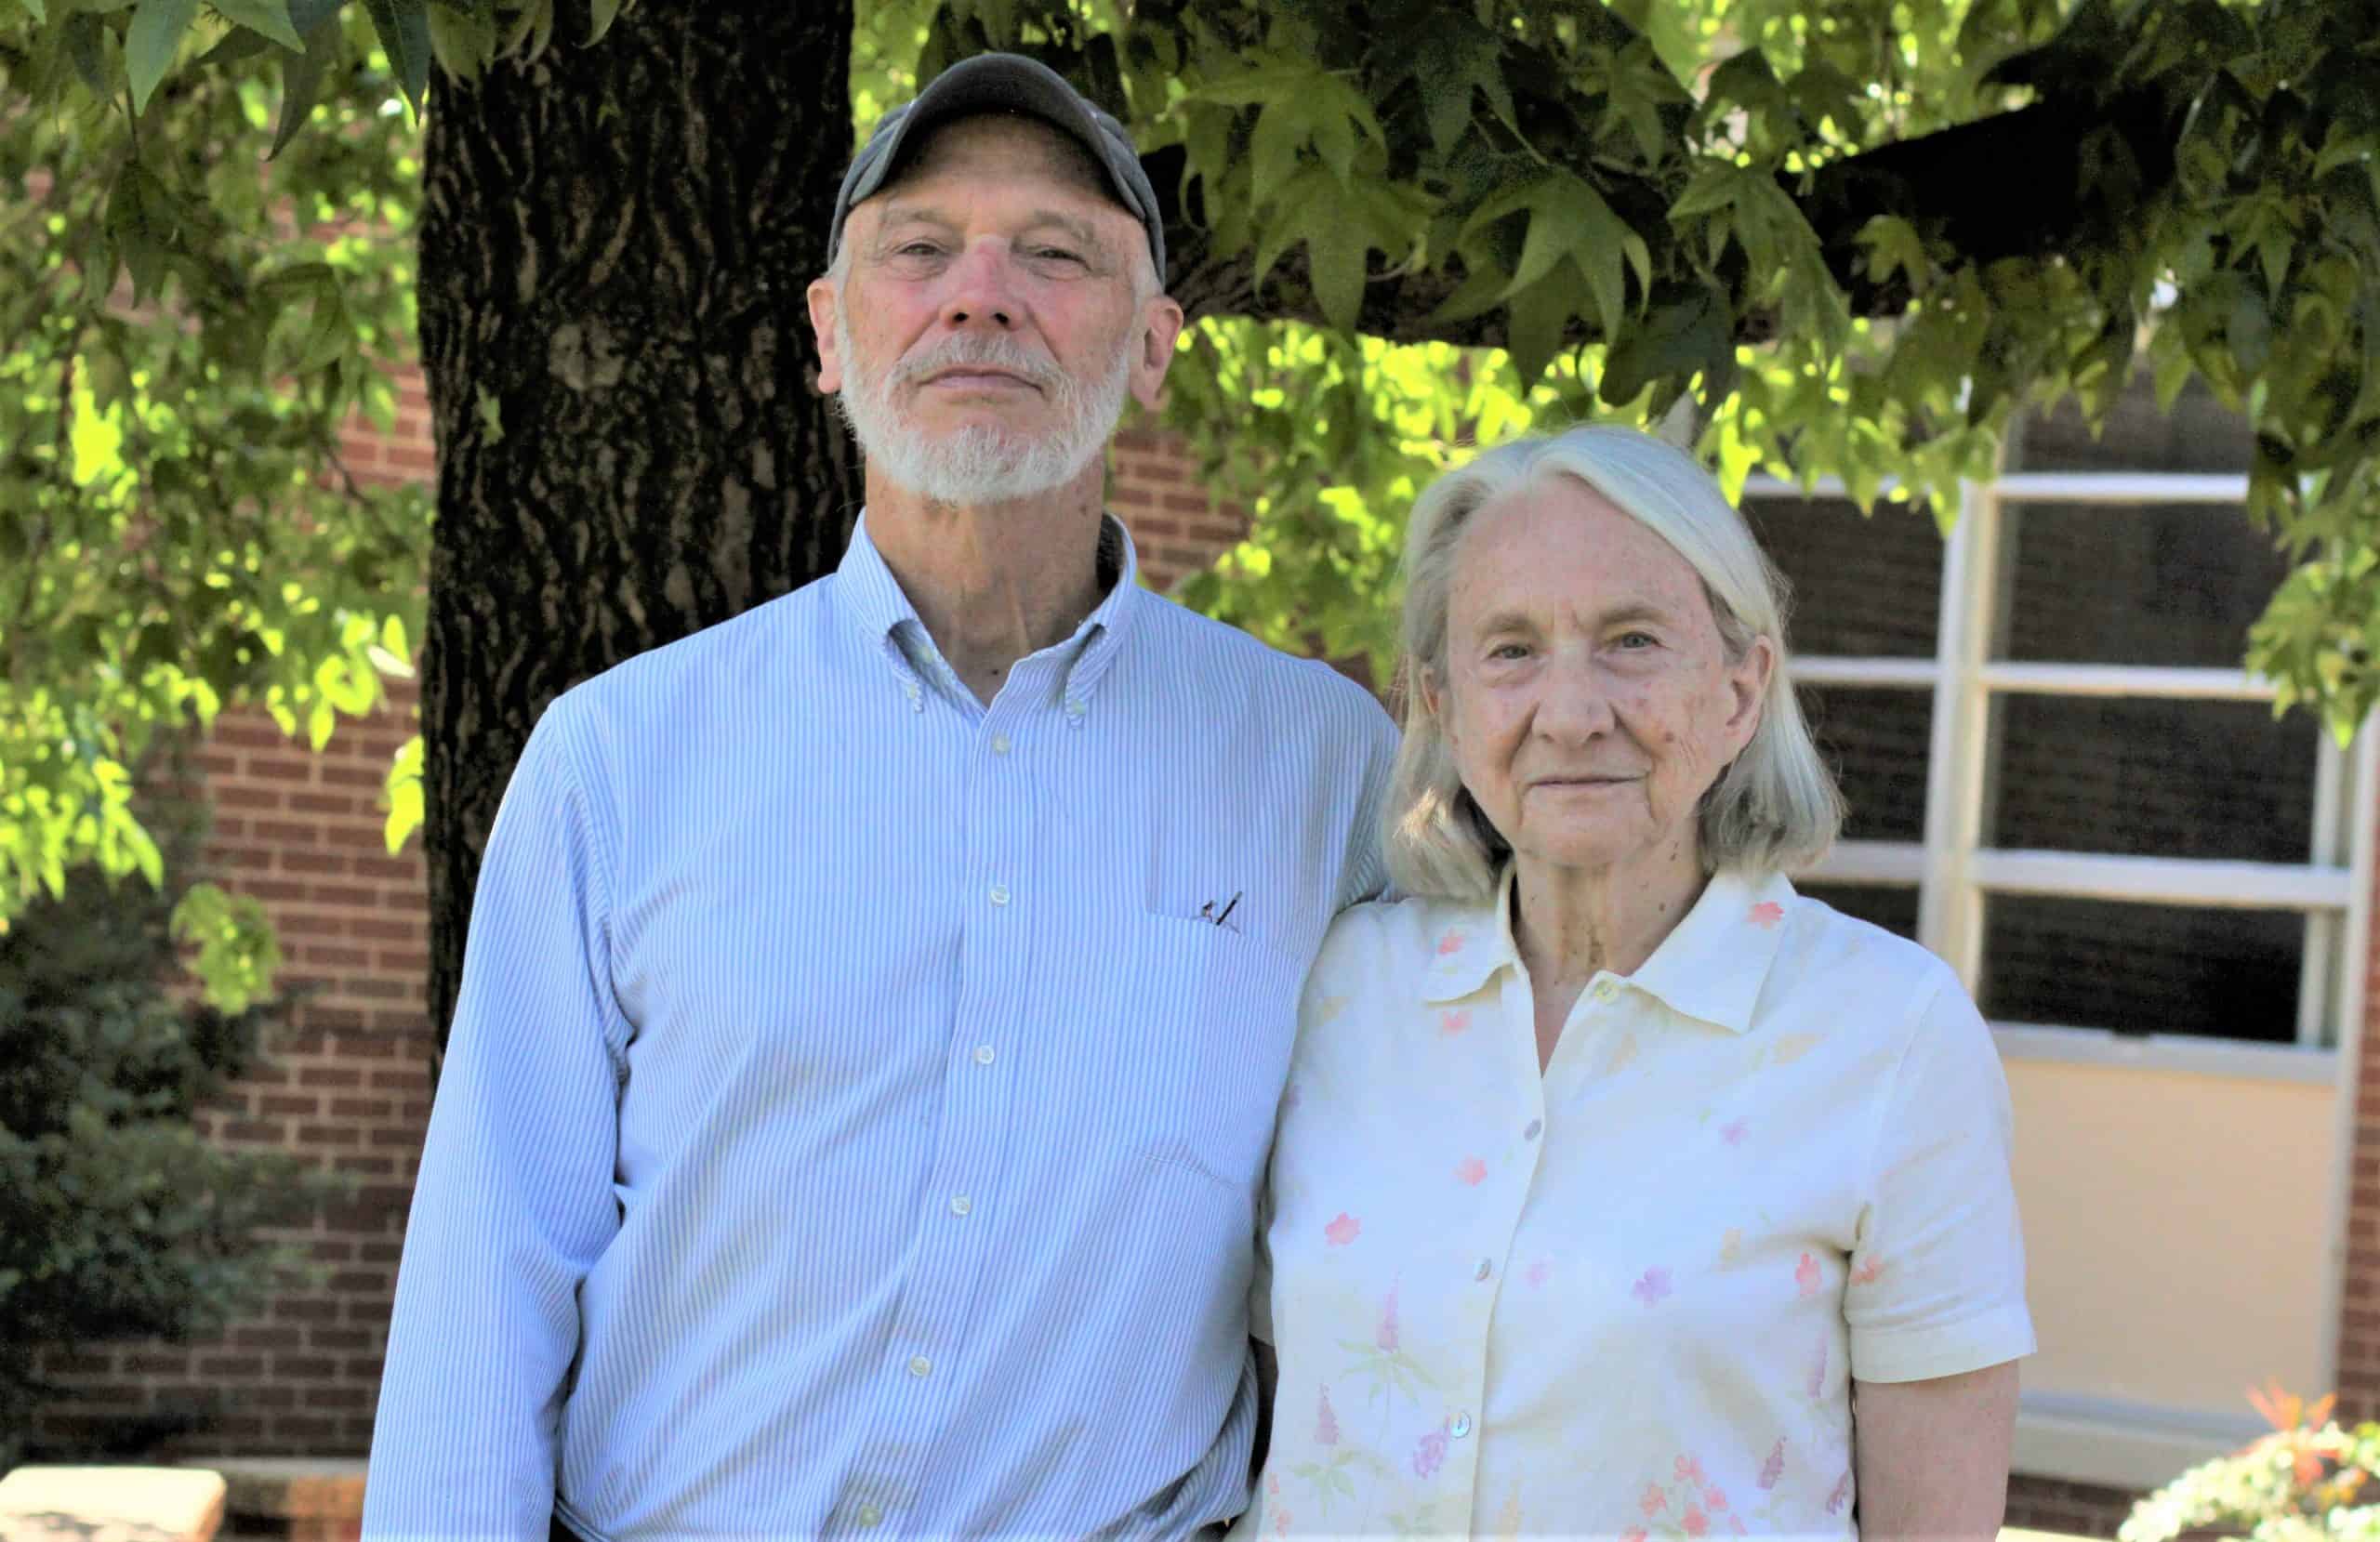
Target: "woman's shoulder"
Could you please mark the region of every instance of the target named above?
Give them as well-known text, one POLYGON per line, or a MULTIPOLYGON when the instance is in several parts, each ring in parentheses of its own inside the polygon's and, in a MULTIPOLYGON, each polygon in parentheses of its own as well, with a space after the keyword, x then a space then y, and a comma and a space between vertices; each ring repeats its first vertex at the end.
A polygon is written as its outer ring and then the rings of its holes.
POLYGON ((1862 1006, 1903 1022, 1922 1013, 1947 992, 1964 1001, 1965 994, 1954 972, 1938 956, 1913 941, 1864 919, 1850 916, 1818 899, 1795 892, 1789 901, 1790 927, 1774 963, 1765 997, 1789 997, 1804 992, 1824 992, 1833 1001, 1862 1006))
POLYGON ((1326 932, 1308 977, 1307 998, 1339 1002, 1408 995, 1427 986, 1432 977, 1476 942, 1486 942, 1497 935, 1497 913, 1493 905, 1474 905, 1447 900, 1405 896, 1364 902, 1341 912, 1326 932))

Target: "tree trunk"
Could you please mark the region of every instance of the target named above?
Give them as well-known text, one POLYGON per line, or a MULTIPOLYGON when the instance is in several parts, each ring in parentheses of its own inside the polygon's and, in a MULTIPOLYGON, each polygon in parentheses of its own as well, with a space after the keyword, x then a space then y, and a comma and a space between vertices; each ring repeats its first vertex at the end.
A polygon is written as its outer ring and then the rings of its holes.
POLYGON ((534 64, 498 64, 471 83, 441 77, 428 123, 419 283, 420 338, 440 459, 422 699, 430 928, 430 1013, 442 1055, 461 971, 472 893, 490 825, 518 755, 536 718, 558 692, 632 655, 721 621, 827 572, 840 558, 858 503, 859 460, 813 383, 817 363, 802 289, 826 265, 826 217, 852 150, 849 0, 645 0, 591 48, 562 36, 534 64))

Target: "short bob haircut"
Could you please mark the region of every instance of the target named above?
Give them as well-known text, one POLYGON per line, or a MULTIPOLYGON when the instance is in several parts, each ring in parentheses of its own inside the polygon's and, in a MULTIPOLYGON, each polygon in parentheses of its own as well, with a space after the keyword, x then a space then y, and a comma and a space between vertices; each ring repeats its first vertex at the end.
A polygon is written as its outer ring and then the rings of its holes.
POLYGON ((1567 477, 1591 489, 1667 542, 1698 572, 1729 658, 1738 661, 1761 636, 1770 639, 1777 657, 1753 737, 1700 800, 1698 832, 1705 871, 1735 870, 1755 877, 1812 863, 1831 847, 1843 819, 1841 797, 1812 740, 1793 691, 1784 633, 1787 586, 1711 476, 1679 449, 1633 428, 1591 425, 1502 444, 1437 480, 1418 500, 1409 518, 1405 548, 1406 589, 1402 619, 1404 733, 1383 811, 1385 855, 1397 888, 1411 895, 1475 903, 1489 901, 1511 848, 1462 785, 1451 749, 1421 686, 1421 671, 1446 679, 1449 597, 1455 557, 1463 530, 1478 508, 1509 494, 1567 477))

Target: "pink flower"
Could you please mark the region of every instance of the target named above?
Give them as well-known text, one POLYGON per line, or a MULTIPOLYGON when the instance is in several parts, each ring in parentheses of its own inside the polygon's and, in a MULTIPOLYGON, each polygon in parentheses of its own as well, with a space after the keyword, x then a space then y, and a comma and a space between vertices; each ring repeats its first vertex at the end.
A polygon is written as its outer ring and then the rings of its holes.
POLYGON ((1396 1286, 1393 1286, 1384 1298, 1382 1317, 1375 1335, 1376 1345, 1383 1351, 1395 1352, 1399 1346, 1399 1330, 1396 1286))
POLYGON ((1728 1524, 1734 1535, 1744 1536, 1748 1535, 1747 1529, 1739 1517, 1731 1514, 1728 1518, 1728 1524))
POLYGON ((1762 1491, 1772 1491, 1781 1478, 1785 1460, 1785 1441, 1780 1436, 1758 1473, 1757 1485, 1762 1491))
POLYGON ((1448 1439, 1447 1429, 1443 1425, 1425 1434, 1419 1443, 1412 1459, 1412 1469, 1417 1476, 1425 1479, 1431 1477, 1441 1465, 1448 1448, 1448 1439))
POLYGON ((1436 954, 1441 956, 1449 956, 1461 950, 1466 940, 1465 934, 1458 929, 1451 929, 1441 936, 1436 945, 1436 954))
POLYGON ((1648 1483, 1644 1495, 1640 1500, 1640 1509, 1646 1517, 1652 1518, 1666 1509, 1667 1497, 1665 1491, 1658 1483, 1648 1483))
POLYGON ((1621 1534, 1620 1542, 1647 1542, 1648 1535, 1645 1528, 1638 1526, 1630 1528, 1621 1534))
POLYGON ((1526 1272, 1527 1283, 1533 1287, 1541 1287, 1550 1276, 1550 1262, 1542 1258, 1531 1263, 1526 1272))
POLYGON ((1826 1511, 1830 1516, 1839 1513, 1851 1497, 1853 1483, 1853 1472, 1846 1468, 1826 1502, 1826 1511))
POLYGON ((1703 1494, 1703 1503, 1706 1509, 1713 1513, 1720 1513, 1728 1510, 1728 1502, 1725 1492, 1715 1487, 1707 1487, 1703 1494))
POLYGON ((1763 902, 1752 906, 1749 913, 1748 918, 1751 923, 1765 929, 1776 927, 1784 917, 1783 907, 1775 902, 1763 902))
POLYGON ((1882 1257, 1871 1255, 1850 1277, 1851 1284, 1858 1285, 1872 1285, 1880 1276, 1886 1266, 1882 1257))
POLYGON ((1805 1396, 1814 1399, 1818 1397, 1824 1389, 1831 1364, 1831 1329, 1821 1329, 1817 1339, 1816 1353, 1811 1362, 1805 1382, 1805 1396))
POLYGON ((1706 1535, 1708 1530, 1708 1519, 1699 1509, 1689 1506, 1684 1517, 1683 1525, 1687 1536, 1700 1537, 1706 1535))
POLYGON ((1326 1237, 1329 1245, 1343 1246, 1353 1242, 1361 1232, 1361 1224, 1359 1220, 1342 1212, 1325 1227, 1326 1237))
POLYGON ((1698 1458, 1690 1455, 1681 1455, 1675 1460, 1673 1472, 1678 1481, 1686 1483, 1699 1483, 1704 1476, 1698 1458))
POLYGON ((1456 1009, 1441 1013, 1440 1029, 1443 1035, 1451 1036, 1461 1035, 1470 1027, 1471 1013, 1466 1009, 1456 1009))
POLYGON ((1338 1443, 1340 1436, 1335 1416, 1329 1399, 1327 1385, 1321 1389, 1315 1437, 1316 1445, 1330 1447, 1338 1443))
POLYGON ((1747 1120, 1739 1118, 1723 1127, 1720 1133, 1724 1142, 1732 1147, 1740 1145, 1748 1132, 1749 1126, 1747 1120))
POLYGON ((1457 1167, 1456 1176, 1463 1184, 1474 1187, 1483 1181, 1488 1170, 1484 1161, 1475 1155, 1466 1157, 1457 1167))
POLYGON ((1646 1307, 1654 1306, 1673 1293, 1670 1272, 1666 1268, 1649 1268, 1632 1287, 1632 1294, 1646 1307))
POLYGON ((1800 1295, 1805 1296, 1815 1293, 1818 1285, 1819 1274, 1818 1266, 1811 1254, 1805 1252, 1801 1255, 1795 1272, 1795 1277, 1800 1295))

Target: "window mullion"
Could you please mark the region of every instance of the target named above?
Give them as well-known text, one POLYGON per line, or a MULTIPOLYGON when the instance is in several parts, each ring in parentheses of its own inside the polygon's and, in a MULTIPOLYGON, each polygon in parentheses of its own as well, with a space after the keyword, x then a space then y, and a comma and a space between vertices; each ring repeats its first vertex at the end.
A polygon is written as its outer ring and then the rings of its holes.
POLYGON ((1926 871, 1920 896, 1919 940, 1950 965, 1971 995, 1979 993, 1982 957, 1982 901, 1972 876, 1972 857, 1981 841, 1990 743, 1990 700, 1982 678, 2002 599, 2001 500, 1991 482, 1962 482, 1958 519, 1945 551, 1926 804, 1926 871))

